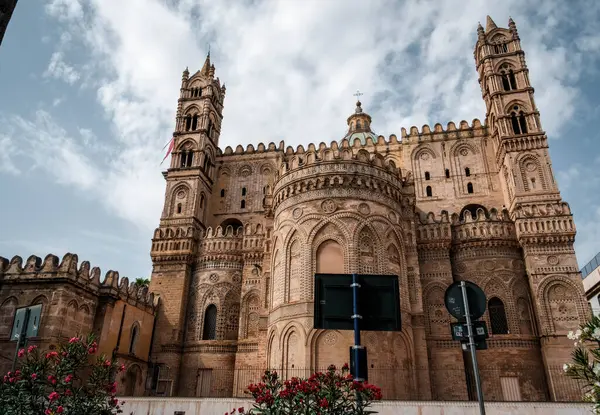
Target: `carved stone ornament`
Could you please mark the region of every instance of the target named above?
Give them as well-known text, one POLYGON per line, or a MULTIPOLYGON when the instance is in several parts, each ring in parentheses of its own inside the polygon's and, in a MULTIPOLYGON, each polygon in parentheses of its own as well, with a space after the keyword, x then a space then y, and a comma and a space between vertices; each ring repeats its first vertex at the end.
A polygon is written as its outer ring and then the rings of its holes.
POLYGON ((185 198, 186 194, 186 191, 184 190, 180 190, 179 192, 178 190, 177 197, 178 199, 182 199, 185 198))
POLYGON ((537 169, 537 165, 533 162, 528 162, 525 166, 526 170, 530 172, 535 171, 537 169))
POLYGON ((363 215, 369 215, 371 211, 369 206, 365 203, 362 203, 358 205, 358 211, 363 215))
POLYGON ((301 208, 295 208, 292 213, 294 219, 299 219, 302 215, 303 213, 303 209, 301 208))
POLYGON ((392 223, 396 223, 397 221, 397 216, 394 211, 390 211, 388 214, 388 218, 392 223))
POLYGON ((463 156, 467 156, 468 154, 468 150, 465 148, 464 148, 460 150, 460 154, 463 156))
POLYGON ((237 273, 232 276, 232 281, 235 283, 239 283, 241 280, 241 275, 238 273, 237 273))
POLYGON ((484 269, 488 271, 492 271, 495 267, 495 265, 494 261, 490 260, 485 260, 483 264, 484 269))
POLYGON ((547 257, 547 263, 550 265, 555 266, 559 264, 559 259, 558 257, 554 255, 551 255, 547 257))
POLYGON ((336 204, 335 203, 332 199, 328 199, 324 201, 323 201, 321 205, 321 208, 323 212, 328 213, 333 213, 337 208, 336 204))
POLYGON ((214 283, 218 282, 219 278, 220 277, 216 274, 211 274, 209 277, 209 281, 213 283, 214 283))
POLYGON ((337 337, 336 333, 332 332, 330 332, 326 334, 324 339, 324 343, 328 345, 335 345, 337 341, 337 337))
POLYGON ((429 159, 430 157, 430 156, 427 152, 423 152, 421 155, 421 159, 425 161, 429 159))
POLYGON ((467 268, 465 264, 462 262, 458 262, 456 263, 455 264, 455 271, 458 273, 463 273, 465 272, 467 268))
POLYGON ((251 166, 247 165, 243 165, 239 170, 239 176, 243 177, 247 177, 251 175, 252 174, 252 170, 251 166))

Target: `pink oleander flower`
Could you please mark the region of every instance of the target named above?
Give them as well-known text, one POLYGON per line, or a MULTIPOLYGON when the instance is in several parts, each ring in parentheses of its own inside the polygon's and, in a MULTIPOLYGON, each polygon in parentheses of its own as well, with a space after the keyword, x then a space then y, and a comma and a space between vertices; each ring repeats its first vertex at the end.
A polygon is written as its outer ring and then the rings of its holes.
POLYGON ((32 353, 36 348, 37 350, 37 346, 36 345, 32 345, 28 347, 27 352, 28 354, 32 353))
POLYGON ((20 349, 17 354, 18 354, 18 357, 21 358, 25 355, 25 351, 24 349, 20 349))
POLYGON ((70 344, 78 342, 80 339, 77 337, 72 337, 69 341, 70 344))
POLYGON ((55 377, 56 376, 51 375, 50 374, 47 378, 49 382, 53 385, 55 385, 57 381, 55 377))
POLYGON ((52 391, 48 397, 51 403, 52 402, 58 399, 61 396, 55 391, 52 391))
POLYGON ((58 356, 58 352, 54 351, 50 351, 52 352, 48 352, 45 357, 47 358, 45 359, 49 359, 54 358, 58 356))
POLYGON ((32 373, 31 375, 31 379, 34 380, 38 379, 37 378, 37 374, 36 373, 32 373))
POLYGON ((71 374, 69 374, 65 377, 64 382, 67 383, 68 383, 72 381, 73 377, 73 375, 71 374))
POLYGON ((63 406, 58 406, 56 410, 56 413, 63 413, 64 409, 63 406))

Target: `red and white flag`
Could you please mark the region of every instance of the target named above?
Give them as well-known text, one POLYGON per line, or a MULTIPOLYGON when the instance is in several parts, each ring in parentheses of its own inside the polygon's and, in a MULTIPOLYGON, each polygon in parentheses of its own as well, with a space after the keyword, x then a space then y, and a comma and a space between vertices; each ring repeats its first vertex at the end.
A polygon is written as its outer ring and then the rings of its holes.
MULTIPOLYGON (((161 162, 160 165, 162 165, 165 160, 171 153, 174 147, 174 136, 169 142, 167 145, 169 146, 167 152, 165 156, 161 162)), ((164 146, 163 149, 164 151, 164 146)), ((166 145, 165 146, 166 148, 166 145)))

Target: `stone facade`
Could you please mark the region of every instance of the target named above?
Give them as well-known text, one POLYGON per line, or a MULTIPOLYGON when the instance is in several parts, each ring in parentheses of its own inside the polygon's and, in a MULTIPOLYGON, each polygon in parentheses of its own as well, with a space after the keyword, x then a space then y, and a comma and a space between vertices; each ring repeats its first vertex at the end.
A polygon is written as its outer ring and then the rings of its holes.
POLYGON ((364 334, 363 342, 368 348, 370 381, 383 386, 384 396, 400 399, 466 400, 472 397, 470 359, 451 338, 449 324, 453 321, 444 307, 443 294, 452 281, 470 280, 482 287, 490 300, 484 318, 491 332, 487 350, 478 352, 487 400, 578 400, 579 390, 561 387, 566 381, 559 368, 569 359, 572 343, 564 336, 589 316, 573 247, 575 228, 569 206, 561 198, 554 176, 517 29, 511 19, 508 28, 498 28, 489 17, 485 29, 479 25, 474 57, 486 111, 486 122, 413 127, 387 139, 372 132, 371 119, 358 101, 343 140, 288 148, 284 143, 221 149, 217 146, 222 123, 225 86, 221 85, 208 56, 202 69, 191 76, 187 69, 183 73, 170 168, 164 174, 166 186, 164 210, 152 242, 153 273, 150 288, 162 298, 152 356, 163 368, 160 380, 162 394, 185 396, 232 396, 252 380, 240 377, 245 370, 276 368, 288 376, 347 362, 352 338, 350 332, 313 330, 313 277, 316 272, 393 274, 399 277, 403 331, 364 334))
POLYGON ((23 259, 15 255, 10 261, 0 256, 0 374, 11 370, 16 344, 10 338, 16 308, 38 304, 42 305, 38 336, 28 339, 28 344, 34 344, 46 350, 75 336, 96 333, 98 340, 98 354, 113 355, 127 366, 127 371, 117 379, 118 394, 135 395, 144 395, 154 323, 154 315, 158 299, 148 292, 148 288, 139 288, 125 278, 120 278, 117 272, 109 271, 101 282, 99 267, 90 268, 89 262, 84 261, 78 266, 77 255, 66 254, 61 261, 55 255, 48 255, 43 261, 38 257, 30 256, 23 267, 23 259))

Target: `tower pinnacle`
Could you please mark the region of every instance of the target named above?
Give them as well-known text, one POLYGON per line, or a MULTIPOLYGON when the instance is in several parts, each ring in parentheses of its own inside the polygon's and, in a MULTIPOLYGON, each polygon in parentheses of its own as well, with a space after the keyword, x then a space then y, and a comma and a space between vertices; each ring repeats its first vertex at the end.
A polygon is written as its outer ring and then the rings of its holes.
POLYGON ((493 20, 489 15, 487 15, 486 24, 486 32, 488 32, 492 30, 497 28, 497 26, 493 20))

